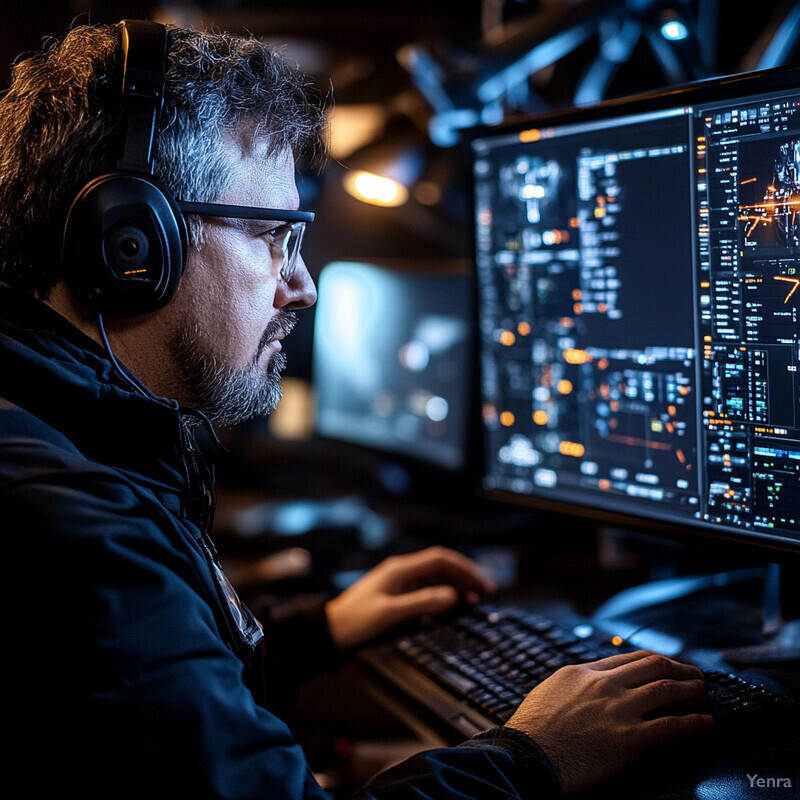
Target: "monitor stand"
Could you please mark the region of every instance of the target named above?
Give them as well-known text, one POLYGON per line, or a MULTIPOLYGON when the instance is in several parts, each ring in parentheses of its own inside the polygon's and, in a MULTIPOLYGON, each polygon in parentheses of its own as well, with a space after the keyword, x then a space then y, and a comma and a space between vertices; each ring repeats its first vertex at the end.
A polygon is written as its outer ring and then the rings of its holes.
POLYGON ((700 650, 715 651, 724 662, 738 668, 786 664, 800 661, 800 619, 784 619, 781 585, 782 571, 780 564, 768 564, 707 574, 684 575, 646 582, 615 594, 595 611, 591 620, 595 626, 636 646, 675 656, 700 650))
POLYGON ((762 605, 762 641, 753 645, 727 648, 722 655, 726 661, 737 667, 760 666, 793 663, 800 666, 800 618, 784 620, 782 597, 782 571, 780 565, 772 564, 767 567, 764 583, 762 605))

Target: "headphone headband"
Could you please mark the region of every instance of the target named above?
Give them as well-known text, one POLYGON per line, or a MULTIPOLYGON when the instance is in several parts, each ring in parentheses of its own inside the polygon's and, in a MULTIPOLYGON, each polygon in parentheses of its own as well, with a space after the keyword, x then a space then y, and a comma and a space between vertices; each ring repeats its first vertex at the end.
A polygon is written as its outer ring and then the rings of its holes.
POLYGON ((164 94, 167 40, 165 27, 158 23, 141 20, 122 20, 123 77, 120 122, 120 146, 117 170, 152 175, 160 116, 163 104, 164 94))

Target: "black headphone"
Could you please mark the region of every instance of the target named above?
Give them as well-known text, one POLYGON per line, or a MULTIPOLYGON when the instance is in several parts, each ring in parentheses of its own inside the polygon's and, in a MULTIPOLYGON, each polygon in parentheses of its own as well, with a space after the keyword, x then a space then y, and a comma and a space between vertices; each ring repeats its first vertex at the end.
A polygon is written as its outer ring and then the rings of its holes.
POLYGON ((187 252, 187 230, 185 220, 172 194, 153 177, 153 165, 164 93, 167 39, 165 25, 149 21, 122 20, 123 80, 116 171, 93 178, 80 191, 72 202, 67 215, 62 238, 62 258, 71 286, 81 299, 98 312, 125 316, 149 313, 165 306, 176 293, 185 265, 187 252))

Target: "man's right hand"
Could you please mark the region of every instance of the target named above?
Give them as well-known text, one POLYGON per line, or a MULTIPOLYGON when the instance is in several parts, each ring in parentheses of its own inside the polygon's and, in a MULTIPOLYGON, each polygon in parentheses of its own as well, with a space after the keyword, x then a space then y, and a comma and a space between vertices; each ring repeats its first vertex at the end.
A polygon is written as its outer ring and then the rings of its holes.
POLYGON ((543 748, 559 776, 563 795, 571 794, 588 788, 610 777, 653 746, 705 733, 711 729, 713 722, 709 714, 692 713, 685 716, 663 716, 650 719, 651 713, 671 704, 701 700, 705 695, 702 673, 695 667, 679 663, 662 655, 646 651, 614 655, 596 662, 563 667, 532 690, 506 725, 529 735, 543 748))

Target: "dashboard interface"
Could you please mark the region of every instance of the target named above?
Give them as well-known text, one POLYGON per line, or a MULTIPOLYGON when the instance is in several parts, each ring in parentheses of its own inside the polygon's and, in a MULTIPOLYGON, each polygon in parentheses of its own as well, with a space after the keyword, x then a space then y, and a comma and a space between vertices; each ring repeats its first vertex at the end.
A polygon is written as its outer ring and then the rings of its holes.
POLYGON ((471 142, 485 463, 482 488, 523 498, 548 500, 800 546, 800 91, 797 74, 759 75, 532 120, 532 124, 478 132, 471 142))

